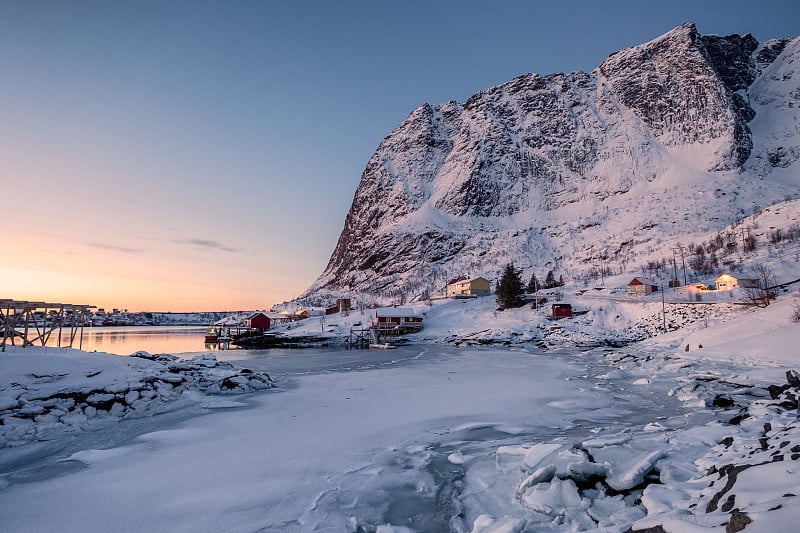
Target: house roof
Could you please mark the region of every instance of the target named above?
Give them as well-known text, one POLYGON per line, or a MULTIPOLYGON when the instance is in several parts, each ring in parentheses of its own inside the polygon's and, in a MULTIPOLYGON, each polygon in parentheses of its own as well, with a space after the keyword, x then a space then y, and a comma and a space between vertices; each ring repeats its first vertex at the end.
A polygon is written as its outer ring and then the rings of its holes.
POLYGON ((645 285, 659 286, 659 283, 656 282, 646 278, 640 277, 636 277, 627 285, 636 285, 640 284, 645 285))
POLYGON ((471 279, 466 276, 460 276, 449 281, 447 285, 451 285, 461 283, 471 283, 478 280, 489 282, 489 280, 485 278, 479 276, 471 279))
POLYGON ((266 312, 258 311, 260 312, 255 312, 247 316, 246 320, 251 320, 255 318, 260 315, 262 315, 272 320, 286 320, 290 318, 288 314, 278 313, 266 312))
POLYGON ((413 308, 407 307, 389 307, 387 308, 378 308, 375 310, 376 316, 381 317, 415 317, 417 316, 413 308))

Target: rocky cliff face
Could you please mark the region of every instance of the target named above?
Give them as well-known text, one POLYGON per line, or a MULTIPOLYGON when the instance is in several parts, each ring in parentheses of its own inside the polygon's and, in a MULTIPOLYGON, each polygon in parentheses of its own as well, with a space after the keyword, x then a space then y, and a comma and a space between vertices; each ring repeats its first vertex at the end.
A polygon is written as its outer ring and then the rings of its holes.
POLYGON ((440 292, 449 277, 463 274, 493 278, 510 259, 522 268, 541 269, 557 267, 575 276, 592 260, 616 261, 622 269, 651 241, 718 229, 753 208, 798 195, 797 169, 800 92, 794 59, 800 65, 799 39, 759 43, 751 36, 702 36, 688 23, 648 43, 613 54, 591 73, 525 75, 475 94, 462 104, 421 105, 382 142, 366 166, 336 247, 325 270, 303 298, 340 293, 367 295, 377 300, 413 298, 440 292), (787 171, 774 176, 776 167, 787 171))

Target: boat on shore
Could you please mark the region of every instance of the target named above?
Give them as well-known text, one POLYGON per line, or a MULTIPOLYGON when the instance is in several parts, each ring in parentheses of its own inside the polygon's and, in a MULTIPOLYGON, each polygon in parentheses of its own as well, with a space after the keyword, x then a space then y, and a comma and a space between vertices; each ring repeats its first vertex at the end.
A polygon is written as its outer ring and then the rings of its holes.
POLYGON ((218 330, 212 326, 205 334, 205 338, 204 342, 207 344, 215 343, 219 342, 220 335, 218 330))

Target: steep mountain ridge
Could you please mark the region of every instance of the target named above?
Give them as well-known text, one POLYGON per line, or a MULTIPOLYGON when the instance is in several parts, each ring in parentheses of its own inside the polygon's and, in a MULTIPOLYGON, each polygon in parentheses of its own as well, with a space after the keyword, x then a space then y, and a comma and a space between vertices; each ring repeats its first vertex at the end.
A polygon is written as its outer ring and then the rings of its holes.
POLYGON ((591 73, 524 75, 471 96, 466 102, 419 106, 382 142, 366 166, 338 242, 324 273, 301 298, 311 300, 344 293, 380 300, 419 297, 441 291, 448 277, 463 274, 493 278, 510 259, 522 268, 558 268, 575 277, 597 260, 619 263, 620 269, 651 251, 654 242, 688 238, 719 229, 762 207, 800 195, 797 161, 800 152, 799 87, 800 39, 778 40, 760 44, 751 36, 701 36, 693 24, 685 24, 650 42, 612 54, 591 73))

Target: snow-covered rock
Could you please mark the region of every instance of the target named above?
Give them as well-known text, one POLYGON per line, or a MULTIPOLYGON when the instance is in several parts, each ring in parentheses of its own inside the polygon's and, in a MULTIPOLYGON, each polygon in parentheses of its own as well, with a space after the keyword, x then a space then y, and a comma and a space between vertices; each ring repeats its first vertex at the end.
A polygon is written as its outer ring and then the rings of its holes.
POLYGON ((273 387, 273 382, 268 374, 235 367, 228 363, 218 361, 209 353, 187 360, 164 354, 154 355, 142 352, 126 357, 102 353, 89 353, 66 349, 24 347, 9 348, 2 358, 3 371, 0 376, 0 447, 24 445, 32 440, 44 440, 88 429, 91 420, 102 418, 128 419, 149 416, 171 409, 178 399, 187 398, 186 392, 201 391, 209 394, 242 393, 273 387))

